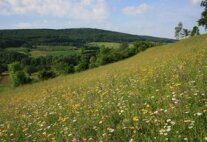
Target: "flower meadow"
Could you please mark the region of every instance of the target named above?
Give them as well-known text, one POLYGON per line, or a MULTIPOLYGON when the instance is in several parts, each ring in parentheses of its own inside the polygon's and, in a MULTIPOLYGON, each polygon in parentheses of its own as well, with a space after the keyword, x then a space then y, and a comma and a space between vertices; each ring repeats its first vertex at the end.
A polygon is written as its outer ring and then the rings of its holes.
POLYGON ((14 141, 21 142, 38 142, 42 141, 51 142, 123 142, 168 141, 187 141, 199 142, 207 141, 207 40, 207 35, 203 35, 165 46, 155 47, 126 60, 74 75, 63 76, 43 82, 24 86, 11 90, 0 95, 0 142, 14 141))

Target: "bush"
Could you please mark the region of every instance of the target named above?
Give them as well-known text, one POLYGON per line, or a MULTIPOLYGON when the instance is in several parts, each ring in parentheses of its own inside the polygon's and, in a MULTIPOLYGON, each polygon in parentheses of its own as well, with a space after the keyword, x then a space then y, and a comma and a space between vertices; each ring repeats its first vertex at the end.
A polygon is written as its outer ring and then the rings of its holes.
POLYGON ((46 80, 52 78, 53 78, 57 75, 52 71, 48 71, 45 70, 41 71, 40 71, 38 75, 39 80, 46 80))
POLYGON ((15 87, 31 82, 31 79, 27 76, 25 72, 23 71, 22 70, 21 66, 19 62, 15 62, 11 64, 9 64, 9 73, 13 86, 15 87))
POLYGON ((53 67, 56 73, 59 74, 65 74, 70 73, 71 70, 69 65, 67 63, 61 62, 60 63, 56 63, 53 67))

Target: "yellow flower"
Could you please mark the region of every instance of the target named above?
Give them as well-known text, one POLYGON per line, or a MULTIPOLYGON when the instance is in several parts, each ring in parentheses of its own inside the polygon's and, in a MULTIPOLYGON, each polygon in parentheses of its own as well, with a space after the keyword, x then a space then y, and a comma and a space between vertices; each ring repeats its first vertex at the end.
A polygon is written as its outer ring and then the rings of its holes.
POLYGON ((60 116, 58 121, 61 123, 65 122, 67 119, 68 118, 61 117, 60 116))
POLYGON ((134 116, 133 119, 134 122, 138 122, 139 120, 140 119, 136 116, 134 116))
POLYGON ((3 131, 0 130, 0 136, 3 136, 4 135, 3 131))

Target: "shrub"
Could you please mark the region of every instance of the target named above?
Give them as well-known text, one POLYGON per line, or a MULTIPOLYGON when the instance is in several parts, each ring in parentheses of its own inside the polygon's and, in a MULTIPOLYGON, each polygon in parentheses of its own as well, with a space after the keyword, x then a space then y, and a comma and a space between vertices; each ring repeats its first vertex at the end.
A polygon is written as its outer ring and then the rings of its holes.
POLYGON ((42 71, 40 71, 38 75, 38 78, 41 80, 46 80, 52 78, 53 78, 57 75, 52 71, 48 71, 44 70, 42 71))
POLYGON ((9 69, 9 73, 12 83, 13 86, 15 87, 31 82, 31 79, 27 76, 25 72, 23 71, 22 70, 21 66, 19 62, 15 62, 11 64, 10 63, 8 67, 9 69))

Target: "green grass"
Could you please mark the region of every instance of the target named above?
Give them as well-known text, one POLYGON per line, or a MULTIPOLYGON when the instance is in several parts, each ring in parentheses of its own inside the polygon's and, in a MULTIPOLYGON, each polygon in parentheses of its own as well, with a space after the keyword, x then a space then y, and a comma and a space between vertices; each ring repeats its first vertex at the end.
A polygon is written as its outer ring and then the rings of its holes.
POLYGON ((31 56, 36 58, 41 56, 45 57, 43 56, 67 56, 79 54, 81 52, 78 50, 64 51, 44 51, 38 50, 34 50, 30 52, 31 56))
POLYGON ((7 76, 0 76, 0 95, 1 93, 1 92, 5 92, 6 91, 11 90, 11 86, 9 77, 7 76))
POLYGON ((126 60, 73 75, 61 76, 54 79, 30 85, 23 86, 10 91, 4 92, 0 97, 0 141, 56 141, 60 142, 69 141, 80 139, 84 141, 125 142, 130 141, 174 141, 178 142, 187 141, 205 141, 207 138, 207 48, 207 35, 203 35, 196 37, 184 40, 174 44, 151 48, 133 57, 126 60))
POLYGON ((73 46, 37 46, 36 48, 37 50, 48 51, 67 51, 76 50, 77 48, 73 46))
MULTIPOLYGON (((93 43, 88 43, 88 45, 92 46, 96 46, 100 47, 104 46, 108 48, 119 48, 121 45, 121 43, 113 42, 91 42, 93 43)), ((133 43, 129 43, 129 47, 132 47, 133 45, 133 43)))
POLYGON ((26 54, 31 55, 31 56, 36 58, 41 56, 45 57, 46 56, 68 56, 78 54, 80 53, 80 50, 74 47, 70 46, 38 46, 37 48, 31 49, 30 48, 29 52, 27 48, 19 47, 21 48, 8 48, 5 50, 9 51, 13 51, 26 54))
POLYGON ((89 45, 94 46, 102 47, 103 46, 110 48, 116 48, 120 47, 121 43, 111 42, 91 42, 93 43, 89 43, 89 45))

